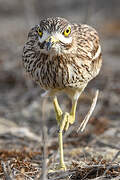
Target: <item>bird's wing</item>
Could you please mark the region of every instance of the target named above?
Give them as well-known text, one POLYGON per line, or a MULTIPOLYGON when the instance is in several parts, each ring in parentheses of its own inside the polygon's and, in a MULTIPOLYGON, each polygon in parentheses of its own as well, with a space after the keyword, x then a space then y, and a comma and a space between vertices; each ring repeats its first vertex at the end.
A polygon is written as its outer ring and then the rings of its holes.
POLYGON ((83 25, 78 25, 78 55, 81 55, 79 56, 83 58, 81 59, 84 59, 92 61, 99 58, 101 55, 101 48, 99 40, 99 37, 97 31, 93 28, 87 25, 81 24, 83 25))

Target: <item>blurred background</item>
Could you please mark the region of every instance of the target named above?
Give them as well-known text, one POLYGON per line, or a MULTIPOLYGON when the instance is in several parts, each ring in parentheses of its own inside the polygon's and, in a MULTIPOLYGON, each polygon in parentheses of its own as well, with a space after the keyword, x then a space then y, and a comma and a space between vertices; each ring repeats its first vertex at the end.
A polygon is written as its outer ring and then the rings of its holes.
MULTIPOLYGON (((99 89, 100 93, 97 106, 88 125, 85 133, 89 133, 89 137, 86 142, 88 143, 88 139, 98 136, 105 134, 105 138, 107 133, 107 139, 109 139, 113 146, 120 148, 120 141, 117 140, 120 138, 120 62, 120 0, 111 0, 107 1, 103 0, 57 0, 52 1, 48 0, 41 1, 39 0, 0 0, 0 124, 0 149, 6 148, 9 149, 14 148, 16 142, 18 144, 18 139, 28 137, 26 143, 30 137, 34 140, 41 136, 41 127, 42 101, 40 97, 41 93, 43 92, 38 85, 37 85, 25 75, 22 65, 22 50, 27 38, 27 35, 31 27, 39 23, 40 19, 47 17, 56 16, 64 17, 71 22, 82 23, 86 23, 94 27, 98 32, 100 37, 103 57, 103 65, 99 76, 92 81, 90 83, 80 98, 77 110, 76 122, 72 130, 66 136, 66 147, 76 147, 77 145, 72 142, 67 144, 67 138, 78 138, 74 141, 78 142, 79 147, 82 140, 80 139, 81 133, 76 131, 76 129, 85 116, 89 109, 95 89, 99 89), (12 140, 11 142, 10 136, 12 140)), ((44 111, 48 133, 52 138, 57 137, 55 115, 53 109, 53 105, 48 97, 44 111)), ((71 101, 64 95, 62 95, 58 98, 63 109, 68 111, 71 106, 71 101)), ((23 143, 19 147, 29 146, 23 143)), ((39 142, 36 148, 40 148, 39 142)), ((35 148, 34 143, 30 146, 35 148)))

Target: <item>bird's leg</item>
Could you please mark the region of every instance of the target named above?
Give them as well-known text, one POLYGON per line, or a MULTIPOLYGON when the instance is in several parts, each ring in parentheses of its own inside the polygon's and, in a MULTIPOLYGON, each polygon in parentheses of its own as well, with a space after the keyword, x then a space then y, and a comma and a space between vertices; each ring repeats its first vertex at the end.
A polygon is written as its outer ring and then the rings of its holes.
POLYGON ((59 145, 60 161, 60 163, 58 167, 55 169, 62 170, 66 170, 66 167, 64 162, 63 149, 63 140, 62 135, 63 129, 61 125, 61 121, 65 121, 61 119, 63 119, 66 117, 64 116, 62 111, 58 103, 58 101, 56 95, 53 99, 54 108, 56 113, 56 119, 58 123, 59 127, 59 133, 58 137, 59 145))
POLYGON ((59 137, 58 135, 59 141, 59 147, 60 159, 60 163, 57 169, 62 170, 64 170, 65 172, 66 168, 64 161, 63 148, 63 138, 62 136, 63 130, 67 130, 69 126, 69 124, 73 124, 75 120, 75 116, 77 103, 77 100, 74 100, 72 103, 72 108, 70 114, 66 112, 64 114, 62 111, 58 103, 57 99, 56 95, 53 100, 54 108, 56 113, 56 117, 59 127, 59 137))
POLYGON ((53 99, 54 108, 56 113, 56 119, 58 123, 59 125, 62 117, 62 115, 63 113, 58 103, 58 102, 56 95, 53 99))
POLYGON ((77 101, 73 101, 72 108, 70 114, 68 113, 67 112, 62 114, 62 120, 61 118, 60 123, 59 127, 60 125, 59 132, 59 147, 60 159, 60 163, 58 169, 64 170, 65 172, 66 168, 64 161, 63 146, 63 142, 62 133, 64 129, 67 130, 69 126, 69 124, 73 124, 75 120, 75 115, 77 103, 77 101))
POLYGON ((63 130, 60 125, 59 134, 59 147, 60 159, 60 163, 58 167, 59 170, 64 170, 65 172, 66 168, 64 161, 63 147, 63 139, 62 134, 63 130))
POLYGON ((64 170, 66 170, 66 167, 64 161, 63 146, 63 142, 62 133, 64 129, 67 130, 69 126, 69 124, 73 124, 75 120, 75 116, 77 103, 77 99, 76 101, 73 101, 72 106, 72 108, 70 114, 66 112, 62 114, 62 120, 61 118, 60 123, 59 127, 60 125, 59 132, 59 148, 60 158, 60 162, 59 169, 64 170))

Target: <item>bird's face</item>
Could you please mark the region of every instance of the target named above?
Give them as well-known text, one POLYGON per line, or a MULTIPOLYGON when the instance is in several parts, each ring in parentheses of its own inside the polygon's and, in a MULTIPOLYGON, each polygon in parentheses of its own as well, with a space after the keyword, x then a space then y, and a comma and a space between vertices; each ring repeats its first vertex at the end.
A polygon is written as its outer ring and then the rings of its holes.
POLYGON ((66 20, 62 18, 58 18, 58 17, 56 18, 48 18, 44 20, 41 20, 39 26, 38 24, 35 28, 36 33, 38 45, 40 49, 40 51, 46 54, 59 54, 63 53, 71 47, 72 41, 72 31, 73 29, 72 24, 71 24, 66 20))

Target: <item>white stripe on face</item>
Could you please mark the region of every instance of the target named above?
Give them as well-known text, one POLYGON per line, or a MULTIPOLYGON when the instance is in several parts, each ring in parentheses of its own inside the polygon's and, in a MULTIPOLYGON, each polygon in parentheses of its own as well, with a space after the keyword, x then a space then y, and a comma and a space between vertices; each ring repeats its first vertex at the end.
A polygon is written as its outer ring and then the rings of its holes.
POLYGON ((69 44, 72 42, 72 37, 66 37, 62 34, 59 32, 51 33, 50 35, 47 31, 43 31, 43 35, 41 38, 39 35, 39 39, 40 43, 42 43, 48 39, 48 37, 52 36, 51 35, 57 40, 61 41, 62 43, 69 44))
POLYGON ((63 43, 68 44, 70 44, 72 41, 72 37, 66 37, 62 34, 59 32, 57 32, 53 34, 54 37, 63 43))

